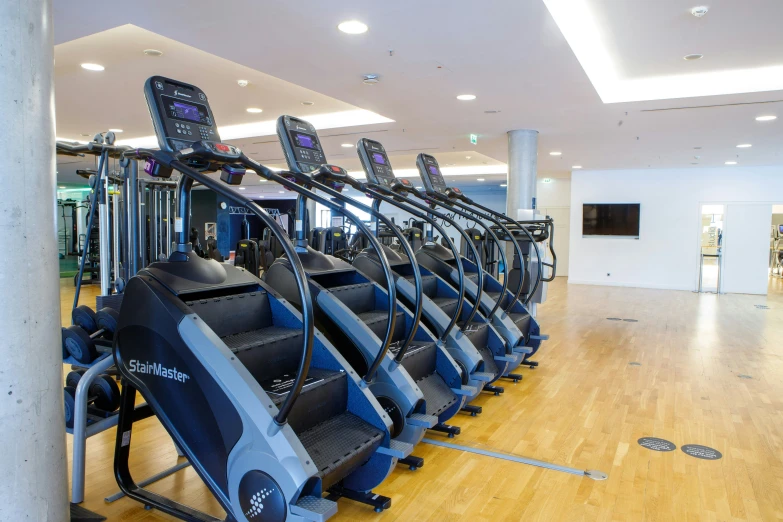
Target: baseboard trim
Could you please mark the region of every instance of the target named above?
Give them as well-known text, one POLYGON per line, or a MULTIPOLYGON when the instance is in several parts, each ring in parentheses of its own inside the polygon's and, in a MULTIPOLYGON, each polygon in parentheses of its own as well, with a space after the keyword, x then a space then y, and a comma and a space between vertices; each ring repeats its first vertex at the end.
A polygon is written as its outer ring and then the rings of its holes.
POLYGON ((639 283, 629 282, 615 282, 605 281, 583 280, 568 278, 568 284, 586 285, 595 286, 605 286, 618 287, 637 288, 685 291, 694 291, 694 289, 689 287, 639 283))

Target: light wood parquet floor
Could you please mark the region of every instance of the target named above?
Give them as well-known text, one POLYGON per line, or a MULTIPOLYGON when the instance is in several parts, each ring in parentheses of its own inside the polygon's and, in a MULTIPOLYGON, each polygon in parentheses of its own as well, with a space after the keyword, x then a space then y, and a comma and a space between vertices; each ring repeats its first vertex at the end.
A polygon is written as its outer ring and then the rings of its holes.
MULTIPOLYGON (((400 466, 376 491, 393 499, 392 509, 379 515, 365 506, 342 500, 335 521, 411 521, 476 522, 529 520, 542 521, 783 521, 783 279, 771 279, 769 296, 725 295, 697 295, 690 292, 568 285, 563 277, 550 286, 548 302, 538 310, 543 331, 552 337, 539 354, 540 369, 523 371, 525 380, 515 385, 507 382, 504 396, 481 396, 477 402, 485 411, 476 418, 460 414, 451 423, 462 426, 462 434, 448 442, 519 455, 582 469, 599 469, 610 476, 603 482, 422 443, 414 452, 427 460, 423 469, 413 473, 400 466), (702 444, 719 450, 724 457, 717 461, 698 460, 679 451, 661 454, 638 446, 637 439, 644 436, 662 437, 677 444, 702 444), (608 317, 635 319, 639 322, 609 321, 608 317)), ((108 505, 102 499, 118 490, 112 474, 114 430, 89 438, 85 507, 117 521, 173 520, 126 498, 108 505)), ((170 439, 155 419, 147 419, 135 428, 132 467, 137 480, 158 472, 178 461, 170 439)), ((222 511, 194 472, 189 468, 150 487, 154 491, 219 516, 222 511)), ((73 287, 67 279, 62 284, 64 325, 69 313, 73 287)), ((81 301, 94 306, 95 289, 87 288, 81 301)))

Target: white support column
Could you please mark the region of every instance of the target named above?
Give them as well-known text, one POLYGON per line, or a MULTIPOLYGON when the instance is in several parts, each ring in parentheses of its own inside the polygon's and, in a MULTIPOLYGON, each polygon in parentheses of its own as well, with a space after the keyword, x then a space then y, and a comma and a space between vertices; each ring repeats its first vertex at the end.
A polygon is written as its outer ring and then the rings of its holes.
POLYGON ((9 255, 0 256, 0 361, 0 520, 62 522, 69 520, 63 403, 63 372, 61 348, 58 251, 55 214, 56 184, 52 9, 51 0, 0 0, 0 148, 4 153, 3 188, 0 192, 0 236, 9 255))
POLYGON ((514 219, 518 219, 517 210, 522 209, 533 209, 536 195, 538 131, 525 129, 508 131, 508 150, 509 156, 508 165, 509 171, 507 185, 507 215, 514 219))

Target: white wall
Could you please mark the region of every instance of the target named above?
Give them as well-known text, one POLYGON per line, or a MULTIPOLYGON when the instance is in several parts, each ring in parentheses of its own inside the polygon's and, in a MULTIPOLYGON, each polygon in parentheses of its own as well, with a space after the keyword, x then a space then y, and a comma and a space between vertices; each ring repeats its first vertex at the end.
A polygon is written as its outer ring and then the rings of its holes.
MULTIPOLYGON (((690 290, 695 290, 698 276, 701 203, 756 203, 768 205, 771 214, 772 204, 783 201, 783 167, 737 167, 727 168, 591 171, 573 172, 571 183, 570 283, 579 283, 690 290), (582 238, 582 203, 621 203, 641 203, 640 236, 639 240, 604 238, 582 238)), ((758 212, 753 227, 769 230, 770 215, 758 212)), ((731 245, 728 220, 724 245, 728 256, 731 245)), ((765 252, 769 244, 766 239, 756 247, 765 252)))

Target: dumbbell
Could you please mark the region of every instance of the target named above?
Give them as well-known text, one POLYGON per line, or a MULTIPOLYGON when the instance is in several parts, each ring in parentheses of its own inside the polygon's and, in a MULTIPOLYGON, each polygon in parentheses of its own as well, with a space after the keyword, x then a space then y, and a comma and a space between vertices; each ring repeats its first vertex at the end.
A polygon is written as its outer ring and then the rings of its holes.
MULTIPOLYGON (((88 391, 88 403, 101 412, 114 412, 120 407, 120 391, 118 385, 112 377, 106 374, 101 374, 92 382, 88 391)), ((83 370, 76 370, 69 373, 66 377, 66 385, 64 389, 64 408, 66 427, 73 428, 75 409, 75 402, 76 388, 85 371, 83 370)))
POLYGON ((62 329, 62 339, 65 355, 65 351, 80 363, 87 364, 95 360, 98 356, 95 339, 102 336, 112 335, 116 332, 119 315, 116 310, 106 307, 96 313, 85 306, 79 306, 73 312, 74 325, 62 329))

